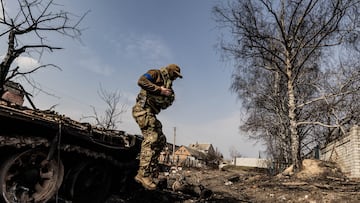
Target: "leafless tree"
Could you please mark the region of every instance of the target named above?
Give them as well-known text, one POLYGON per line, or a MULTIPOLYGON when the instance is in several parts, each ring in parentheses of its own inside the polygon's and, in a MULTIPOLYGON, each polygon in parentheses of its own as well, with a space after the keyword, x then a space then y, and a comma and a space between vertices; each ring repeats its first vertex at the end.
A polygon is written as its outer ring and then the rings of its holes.
POLYGON ((320 136, 316 138, 319 139, 321 143, 328 143, 344 135, 345 132, 348 132, 351 127, 358 124, 360 120, 360 105, 358 101, 360 98, 359 90, 360 84, 360 61, 349 63, 352 60, 347 59, 344 63, 340 61, 340 64, 336 66, 336 69, 329 69, 324 72, 319 80, 322 83, 323 87, 328 93, 318 97, 321 101, 317 102, 313 106, 319 109, 318 111, 312 111, 312 115, 317 120, 318 127, 313 130, 317 130, 314 134, 320 136), (327 128, 322 130, 321 128, 327 128))
MULTIPOLYGON (((315 119, 313 115, 316 104, 322 102, 328 104, 330 98, 338 98, 358 90, 358 86, 350 91, 342 88, 335 92, 329 92, 318 82, 323 69, 322 64, 329 56, 327 50, 334 50, 342 45, 353 45, 353 48, 357 46, 359 33, 359 0, 299 0, 295 1, 285 0, 278 1, 264 0, 236 0, 224 5, 215 6, 213 11, 217 22, 224 28, 228 28, 233 38, 228 41, 221 41, 221 48, 226 56, 232 56, 237 62, 237 70, 234 75, 232 88, 239 95, 250 112, 245 128, 269 135, 268 137, 276 137, 275 141, 290 146, 289 150, 277 146, 273 150, 279 153, 290 153, 291 162, 294 166, 294 170, 298 170, 301 166, 301 153, 303 142, 307 138, 308 132, 312 130, 314 125, 333 128, 339 127, 338 119, 333 113, 330 120, 331 125, 315 119)), ((275 140, 266 139, 271 143, 275 140)))
POLYGON ((99 113, 97 109, 93 106, 92 107, 93 111, 93 115, 91 116, 85 116, 81 119, 85 119, 89 118, 94 120, 96 126, 109 130, 115 130, 120 126, 118 126, 122 121, 121 122, 121 117, 127 110, 127 106, 125 103, 121 103, 122 95, 119 91, 111 92, 104 90, 100 84, 100 90, 99 88, 98 94, 102 101, 106 103, 106 108, 103 113, 99 113))
POLYGON ((230 156, 230 157, 234 159, 237 158, 242 157, 241 153, 237 150, 235 146, 231 146, 229 150, 230 156))
POLYGON ((8 43, 7 52, 2 60, 0 64, 0 95, 4 94, 4 84, 8 81, 13 79, 18 76, 25 76, 45 67, 53 67, 60 68, 53 64, 47 64, 39 66, 27 71, 21 71, 20 67, 14 67, 13 63, 15 59, 24 54, 37 54, 39 59, 44 52, 45 51, 54 51, 62 48, 48 43, 47 35, 51 33, 56 33, 73 38, 79 38, 81 34, 81 30, 79 28, 79 24, 85 15, 78 17, 68 12, 62 10, 60 5, 55 3, 55 0, 15 0, 11 2, 17 4, 16 13, 9 13, 6 0, 0 0, 1 11, 0 14, 0 37, 7 37, 8 43), (71 21, 75 19, 77 21, 71 21))

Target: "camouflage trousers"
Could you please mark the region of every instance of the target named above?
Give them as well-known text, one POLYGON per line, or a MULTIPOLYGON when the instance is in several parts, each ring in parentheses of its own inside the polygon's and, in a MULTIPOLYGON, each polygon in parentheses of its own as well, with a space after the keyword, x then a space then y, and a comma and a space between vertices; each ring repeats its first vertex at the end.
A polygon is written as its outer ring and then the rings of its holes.
POLYGON ((144 139, 143 140, 141 146, 140 157, 140 161, 138 173, 139 174, 145 177, 150 176, 155 176, 158 172, 158 160, 161 152, 166 144, 166 138, 162 131, 162 126, 161 122, 157 119, 155 114, 150 111, 150 109, 144 108, 137 104, 133 108, 132 115, 139 126, 141 130, 144 139))

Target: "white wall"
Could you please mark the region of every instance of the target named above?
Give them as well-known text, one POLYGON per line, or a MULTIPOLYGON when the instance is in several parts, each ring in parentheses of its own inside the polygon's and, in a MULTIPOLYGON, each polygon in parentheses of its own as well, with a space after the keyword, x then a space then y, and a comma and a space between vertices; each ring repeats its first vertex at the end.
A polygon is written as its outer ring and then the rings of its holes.
POLYGON ((253 158, 234 158, 236 159, 232 160, 232 164, 238 166, 254 167, 263 168, 268 168, 268 165, 269 161, 265 159, 253 158))
POLYGON ((348 135, 338 140, 333 141, 326 146, 321 149, 320 159, 326 161, 331 161, 336 162, 341 169, 344 174, 351 178, 360 178, 360 126, 354 126, 350 131, 348 135))

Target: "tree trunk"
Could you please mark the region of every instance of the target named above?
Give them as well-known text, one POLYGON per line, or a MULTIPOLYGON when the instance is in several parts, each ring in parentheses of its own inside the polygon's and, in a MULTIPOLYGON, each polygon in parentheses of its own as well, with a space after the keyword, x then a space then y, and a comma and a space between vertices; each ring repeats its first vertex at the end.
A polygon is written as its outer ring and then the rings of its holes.
POLYGON ((291 146, 291 152, 292 162, 294 166, 294 171, 300 170, 301 166, 299 148, 299 136, 297 130, 297 125, 296 112, 295 114, 296 108, 295 97, 294 92, 294 88, 292 83, 289 79, 288 84, 288 90, 289 104, 288 102, 289 108, 289 116, 290 126, 291 146))
POLYGON ((298 171, 301 167, 299 141, 299 137, 297 129, 296 107, 296 103, 294 89, 294 81, 292 73, 292 67, 289 61, 290 60, 287 60, 287 64, 286 73, 288 78, 287 82, 288 94, 288 113, 290 125, 290 129, 291 147, 291 155, 293 167, 294 171, 298 171))
POLYGON ((19 55, 20 54, 15 51, 15 31, 11 30, 9 33, 9 35, 8 40, 9 38, 7 54, 5 56, 0 65, 0 98, 4 92, 4 87, 6 80, 7 75, 10 69, 10 67, 12 63, 19 55))

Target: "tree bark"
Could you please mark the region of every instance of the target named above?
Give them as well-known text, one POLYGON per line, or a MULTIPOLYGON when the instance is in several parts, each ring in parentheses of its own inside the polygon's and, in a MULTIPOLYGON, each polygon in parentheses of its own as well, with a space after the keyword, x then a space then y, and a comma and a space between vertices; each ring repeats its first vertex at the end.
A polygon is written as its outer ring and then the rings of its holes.
POLYGON ((294 88, 294 84, 292 68, 289 58, 289 54, 287 54, 288 56, 286 63, 286 69, 286 73, 288 78, 287 82, 288 96, 288 113, 290 126, 289 127, 290 131, 291 145, 291 155, 293 167, 294 172, 299 170, 301 168, 301 164, 299 150, 299 138, 297 126, 296 109, 296 102, 294 88))

